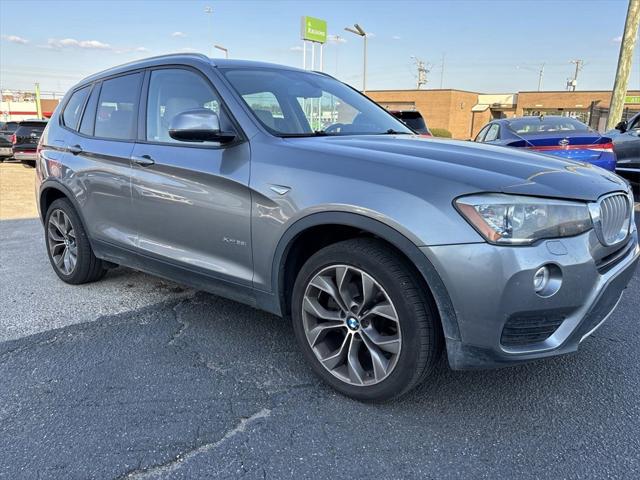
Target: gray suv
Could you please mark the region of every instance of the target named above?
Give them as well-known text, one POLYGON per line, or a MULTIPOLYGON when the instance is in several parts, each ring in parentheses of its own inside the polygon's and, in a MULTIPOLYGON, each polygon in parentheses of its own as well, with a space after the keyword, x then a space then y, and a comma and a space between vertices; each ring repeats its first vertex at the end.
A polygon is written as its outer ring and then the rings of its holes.
POLYGON ((444 348, 452 369, 502 366, 571 352, 611 314, 634 271, 640 254, 629 186, 621 177, 593 166, 526 152, 464 142, 424 139, 357 91, 327 75, 261 63, 211 59, 198 55, 170 55, 131 63, 91 76, 71 89, 49 123, 38 146, 37 199, 46 234, 47 251, 54 270, 65 283, 79 284, 100 279, 111 266, 123 265, 194 286, 291 319, 299 347, 315 372, 338 391, 361 400, 387 400, 407 392, 430 373, 444 348))

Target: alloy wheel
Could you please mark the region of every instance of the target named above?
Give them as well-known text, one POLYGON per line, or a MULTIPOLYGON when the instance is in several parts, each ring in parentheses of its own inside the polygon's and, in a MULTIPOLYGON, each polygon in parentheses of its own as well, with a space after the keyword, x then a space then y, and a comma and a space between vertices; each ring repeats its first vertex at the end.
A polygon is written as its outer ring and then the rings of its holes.
POLYGON ((77 246, 75 230, 67 214, 62 209, 56 209, 50 215, 47 227, 47 236, 49 251, 56 267, 61 272, 65 275, 71 275, 76 267, 77 261, 77 246))
POLYGON ((374 278, 362 269, 347 265, 334 265, 323 269, 314 276, 308 284, 303 298, 302 313, 304 333, 317 359, 332 375, 349 384, 359 386, 373 385, 382 381, 390 375, 396 365, 401 349, 401 331, 397 312, 388 294, 374 278))

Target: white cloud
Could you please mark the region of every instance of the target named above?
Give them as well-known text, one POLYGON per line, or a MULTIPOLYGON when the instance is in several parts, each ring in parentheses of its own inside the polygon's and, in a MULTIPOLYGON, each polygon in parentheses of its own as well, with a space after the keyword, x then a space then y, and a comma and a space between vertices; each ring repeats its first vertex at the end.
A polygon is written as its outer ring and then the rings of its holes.
POLYGON ((135 47, 134 51, 139 52, 148 52, 150 51, 147 47, 141 46, 136 48, 135 47))
POLYGON ((304 50, 303 49, 303 47, 299 45, 294 46, 290 47, 290 51, 296 52, 304 50))
POLYGON ((368 32, 367 31, 366 36, 370 38, 376 37, 376 34, 373 32, 368 32))
POLYGON ((62 48, 77 48, 88 49, 107 50, 111 50, 112 48, 110 44, 98 41, 99 40, 79 40, 71 38, 59 39, 50 38, 46 44, 51 48, 61 49, 62 48))
POLYGON ((401 37, 398 35, 395 35, 391 37, 393 40, 401 40, 401 37))
POLYGON ((174 31, 176 32, 171 33, 171 36, 175 38, 185 38, 187 35, 185 33, 178 31, 174 31))
POLYGON ((615 43, 621 43, 622 41, 622 35, 621 35, 614 37, 611 41, 615 43))
POLYGON ((3 39, 13 43, 20 44, 28 44, 29 42, 30 41, 22 37, 15 35, 2 35, 3 39))

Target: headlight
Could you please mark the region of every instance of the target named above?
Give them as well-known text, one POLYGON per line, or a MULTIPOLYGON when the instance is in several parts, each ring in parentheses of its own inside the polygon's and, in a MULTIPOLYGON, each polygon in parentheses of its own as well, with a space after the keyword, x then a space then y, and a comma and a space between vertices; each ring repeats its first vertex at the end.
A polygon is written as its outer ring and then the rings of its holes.
POLYGON ((587 205, 583 203, 523 196, 499 194, 477 194, 458 198, 455 203, 458 210, 487 241, 497 244, 520 245, 530 244, 540 239, 547 238, 569 237, 582 233, 592 228, 592 222, 587 205))

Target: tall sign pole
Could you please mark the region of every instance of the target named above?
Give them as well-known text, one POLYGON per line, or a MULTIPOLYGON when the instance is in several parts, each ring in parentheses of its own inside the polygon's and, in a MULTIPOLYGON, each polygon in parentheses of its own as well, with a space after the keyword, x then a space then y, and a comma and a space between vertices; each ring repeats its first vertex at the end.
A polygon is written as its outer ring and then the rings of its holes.
POLYGON ((307 43, 311 43, 311 61, 310 70, 323 70, 323 45, 327 40, 327 22, 324 20, 307 16, 303 16, 301 19, 301 38, 303 41, 303 68, 307 70, 306 51, 307 43), (319 44, 319 69, 316 65, 315 44, 319 44))
POLYGON ((625 25, 624 32, 621 43, 617 69, 606 128, 608 130, 612 129, 621 120, 632 63, 632 59, 638 33, 638 29, 640 22, 640 0, 630 0, 625 25))

